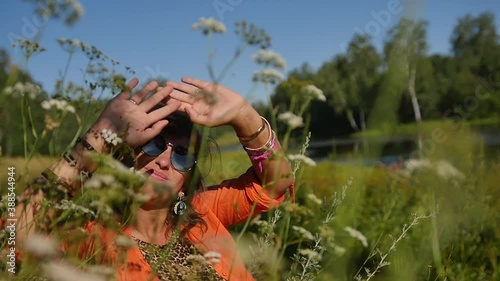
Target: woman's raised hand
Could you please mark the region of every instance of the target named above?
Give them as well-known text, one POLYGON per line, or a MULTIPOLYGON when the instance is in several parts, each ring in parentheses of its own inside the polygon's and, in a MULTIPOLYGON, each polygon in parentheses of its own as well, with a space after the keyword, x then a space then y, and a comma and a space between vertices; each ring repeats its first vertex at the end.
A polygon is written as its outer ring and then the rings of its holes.
POLYGON ((183 83, 167 82, 167 87, 173 87, 174 91, 170 94, 170 98, 181 102, 180 110, 186 112, 190 117, 193 122, 204 126, 213 127, 224 125, 234 125, 242 110, 251 107, 245 99, 236 92, 221 85, 208 82, 192 78, 182 78, 183 83))
POLYGON ((169 122, 163 118, 176 111, 182 103, 174 99, 169 99, 168 97, 174 89, 170 86, 159 88, 157 92, 158 82, 152 81, 139 91, 134 94, 130 93, 138 85, 139 80, 135 78, 128 83, 126 90, 116 96, 109 102, 92 128, 93 131, 101 132, 101 130, 106 129, 111 130, 119 135, 130 147, 136 147, 145 143, 161 132, 161 131, 169 122), (156 105, 162 101, 166 101, 166 105, 160 108, 153 110, 156 105), (157 91, 148 98, 146 98, 152 91, 157 91))

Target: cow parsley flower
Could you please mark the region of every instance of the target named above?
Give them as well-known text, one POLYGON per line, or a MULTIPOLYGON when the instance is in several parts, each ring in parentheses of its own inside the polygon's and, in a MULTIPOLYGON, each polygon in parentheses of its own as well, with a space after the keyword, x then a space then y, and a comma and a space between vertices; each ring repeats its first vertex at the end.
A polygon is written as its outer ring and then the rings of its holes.
POLYGON ((118 144, 123 142, 123 141, 117 134, 112 131, 107 129, 103 129, 101 132, 101 135, 108 144, 113 144, 111 145, 115 146, 118 144))
POLYGON ((254 55, 253 55, 252 59, 258 64, 262 64, 268 66, 272 66, 282 70, 286 70, 286 63, 284 58, 278 53, 277 52, 260 49, 259 52, 254 55))
POLYGON ((53 108, 59 111, 66 112, 74 113, 76 112, 75 108, 71 105, 65 100, 50 99, 50 100, 41 102, 41 107, 46 110, 50 110, 53 108))
POLYGON ((301 249, 299 252, 299 254, 306 257, 310 260, 313 260, 320 261, 322 258, 321 254, 313 250, 309 249, 301 249))
POLYGON ((213 251, 210 251, 206 253, 205 252, 204 256, 207 261, 213 264, 220 263, 221 254, 217 252, 213 251))
POLYGON ((364 247, 367 247, 368 245, 367 239, 362 233, 355 229, 348 226, 347 225, 344 229, 350 236, 360 241, 364 247))
POLYGON ((216 20, 213 18, 206 18, 202 17, 197 21, 199 22, 194 23, 192 26, 193 29, 198 30, 198 29, 202 30, 203 34, 207 35, 213 33, 225 33, 226 29, 225 25, 221 22, 216 20))
MULTIPOLYGON (((316 196, 315 194, 311 193, 307 195, 308 200, 315 203, 318 205, 320 205, 324 202, 322 200, 317 197, 316 196)), ((312 160, 311 158, 310 160, 312 160)))
POLYGON ((289 128, 290 126, 292 130, 296 128, 301 127, 304 125, 303 120, 303 118, 294 114, 291 112, 285 112, 278 115, 278 120, 282 121, 288 124, 289 128))
POLYGON ((12 87, 6 87, 3 92, 7 95, 19 96, 22 97, 27 96, 31 99, 35 99, 41 92, 41 89, 39 85, 34 84, 30 82, 16 82, 16 84, 12 87))
POLYGON ((296 226, 292 226, 292 229, 297 232, 298 235, 302 238, 310 240, 314 240, 315 239, 312 233, 309 231, 302 227, 296 226))
POLYGON ((326 101, 326 98, 322 90, 318 88, 314 85, 311 84, 303 87, 303 91, 308 95, 310 95, 314 98, 321 101, 326 101))
POLYGON ((284 78, 283 74, 278 71, 274 69, 267 68, 259 71, 254 72, 252 80, 255 82, 261 82, 265 84, 276 84, 284 79, 284 78))
MULTIPOLYGON (((288 159, 292 161, 300 161, 304 163, 309 166, 311 166, 313 167, 317 165, 317 163, 312 159, 302 154, 290 154, 289 156, 288 154, 288 159)), ((318 199, 316 199, 320 201, 322 200, 318 199)), ((312 194, 313 196, 315 195, 313 194, 312 194)), ((320 204, 319 202, 318 204, 320 204)))

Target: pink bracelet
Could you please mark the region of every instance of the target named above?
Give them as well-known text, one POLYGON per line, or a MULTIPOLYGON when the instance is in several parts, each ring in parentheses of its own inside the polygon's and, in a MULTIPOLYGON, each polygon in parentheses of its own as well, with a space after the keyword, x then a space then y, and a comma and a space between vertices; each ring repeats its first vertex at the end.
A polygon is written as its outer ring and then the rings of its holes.
POLYGON ((246 147, 244 147, 250 157, 250 159, 252 163, 257 165, 259 169, 259 172, 263 173, 263 166, 262 162, 269 159, 269 158, 274 152, 277 149, 279 142, 276 138, 275 132, 271 130, 271 136, 268 142, 263 146, 257 149, 250 149, 246 147))

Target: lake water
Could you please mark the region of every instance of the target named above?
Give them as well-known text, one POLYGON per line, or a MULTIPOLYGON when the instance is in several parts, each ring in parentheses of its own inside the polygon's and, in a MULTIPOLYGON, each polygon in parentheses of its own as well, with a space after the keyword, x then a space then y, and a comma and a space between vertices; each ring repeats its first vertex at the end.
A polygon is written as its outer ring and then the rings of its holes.
MULTIPOLYGON (((359 138, 342 138, 320 141, 311 142, 306 154, 317 162, 328 161, 333 161, 337 163, 356 163, 368 165, 377 165, 379 164, 390 165, 403 159, 407 159, 415 155, 418 151, 418 136, 413 135, 411 136, 395 136, 381 137, 359 138)), ((477 141, 483 143, 485 148, 486 154, 491 160, 498 160, 500 155, 500 131, 483 131, 476 136, 477 141)))

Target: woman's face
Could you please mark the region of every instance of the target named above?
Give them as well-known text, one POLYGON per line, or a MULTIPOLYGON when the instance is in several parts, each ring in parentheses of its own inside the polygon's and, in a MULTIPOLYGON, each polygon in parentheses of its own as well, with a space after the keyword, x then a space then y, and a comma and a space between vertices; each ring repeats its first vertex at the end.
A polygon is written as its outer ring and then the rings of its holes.
POLYGON ((182 137, 168 137, 163 135, 159 135, 142 147, 142 151, 138 152, 137 164, 139 171, 148 176, 150 181, 168 184, 171 188, 165 187, 163 193, 150 185, 143 188, 143 192, 153 197, 149 202, 155 202, 165 207, 165 201, 172 201, 172 196, 175 198, 184 185, 194 164, 194 150, 189 148, 190 139, 186 136, 182 137))

